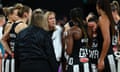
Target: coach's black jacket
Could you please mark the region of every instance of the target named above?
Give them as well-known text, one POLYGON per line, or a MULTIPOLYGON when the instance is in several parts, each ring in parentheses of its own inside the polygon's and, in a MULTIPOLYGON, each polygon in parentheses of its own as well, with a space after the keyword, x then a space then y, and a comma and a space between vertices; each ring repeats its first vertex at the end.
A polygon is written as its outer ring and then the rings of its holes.
MULTIPOLYGON (((57 65, 55 56, 52 44, 52 41, 48 34, 49 33, 41 28, 34 26, 29 26, 29 27, 20 32, 17 36, 16 42, 15 45, 15 57, 16 61, 19 61, 19 63, 31 61, 38 61, 42 60, 41 61, 43 60, 49 63, 51 71, 49 72, 57 72, 58 65, 57 65)), ((45 71, 41 71, 39 72, 43 72, 45 71)))

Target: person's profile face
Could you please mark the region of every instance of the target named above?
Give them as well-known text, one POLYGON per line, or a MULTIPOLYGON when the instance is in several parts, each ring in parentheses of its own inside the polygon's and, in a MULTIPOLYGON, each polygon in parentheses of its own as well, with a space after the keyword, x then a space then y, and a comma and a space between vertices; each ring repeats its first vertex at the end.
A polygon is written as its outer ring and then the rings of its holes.
POLYGON ((56 23, 56 19, 54 14, 52 14, 48 16, 48 23, 50 27, 54 27, 56 23))
POLYGON ((13 11, 12 18, 15 22, 16 21, 19 19, 18 14, 18 9, 16 9, 13 11))

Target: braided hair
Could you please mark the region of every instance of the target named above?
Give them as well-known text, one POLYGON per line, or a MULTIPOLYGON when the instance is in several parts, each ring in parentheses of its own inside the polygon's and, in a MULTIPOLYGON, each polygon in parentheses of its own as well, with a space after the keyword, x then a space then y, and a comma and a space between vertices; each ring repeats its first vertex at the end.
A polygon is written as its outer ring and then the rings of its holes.
MULTIPOLYGON (((78 23, 79 28, 81 28, 84 35, 85 40, 87 37, 87 33, 84 25, 85 25, 84 21, 82 17, 83 17, 82 9, 80 8, 73 8, 72 10, 71 8, 70 14, 70 18, 74 21, 78 23)), ((87 43, 86 46, 88 45, 87 43)))

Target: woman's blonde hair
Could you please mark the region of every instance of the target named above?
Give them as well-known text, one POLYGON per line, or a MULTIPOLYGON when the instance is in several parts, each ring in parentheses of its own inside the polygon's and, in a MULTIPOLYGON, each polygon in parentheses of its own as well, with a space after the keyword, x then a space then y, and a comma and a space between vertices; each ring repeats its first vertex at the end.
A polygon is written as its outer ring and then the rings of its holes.
POLYGON ((110 2, 111 10, 114 11, 112 12, 117 11, 117 12, 120 16, 120 7, 118 1, 114 0, 113 0, 111 4, 110 2))
POLYGON ((53 14, 56 15, 55 12, 51 11, 46 11, 48 12, 45 12, 44 16, 44 20, 43 21, 47 26, 48 27, 49 27, 48 20, 48 16, 53 14))
POLYGON ((6 17, 10 15, 11 13, 12 15, 15 8, 12 6, 9 7, 5 7, 4 6, 3 11, 6 17))
POLYGON ((24 5, 21 3, 17 3, 13 6, 17 9, 21 9, 24 5))
POLYGON ((31 25, 34 25, 38 27, 43 28, 43 29, 48 31, 48 29, 49 29, 47 24, 45 22, 44 24, 43 16, 44 18, 44 13, 42 9, 38 8, 40 9, 35 9, 33 12, 31 20, 31 25))

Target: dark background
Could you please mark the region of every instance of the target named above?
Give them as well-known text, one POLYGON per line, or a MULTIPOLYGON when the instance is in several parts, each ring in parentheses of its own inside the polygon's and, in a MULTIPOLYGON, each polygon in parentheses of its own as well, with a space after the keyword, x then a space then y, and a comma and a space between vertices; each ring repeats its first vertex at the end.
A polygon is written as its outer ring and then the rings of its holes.
MULTIPOLYGON (((59 17, 67 16, 68 18, 70 9, 74 8, 75 7, 79 7, 83 8, 84 17, 90 12, 92 11, 93 12, 96 14, 97 14, 96 11, 96 5, 95 7, 96 3, 96 0, 1 0, 1 1, 4 7, 5 6, 10 6, 15 4, 19 2, 20 3, 26 4, 27 5, 31 7, 32 9, 39 8, 50 10, 52 10, 56 12, 57 16, 57 17, 61 18, 59 17)), ((120 3, 120 0, 118 0, 119 1, 120 3)))

